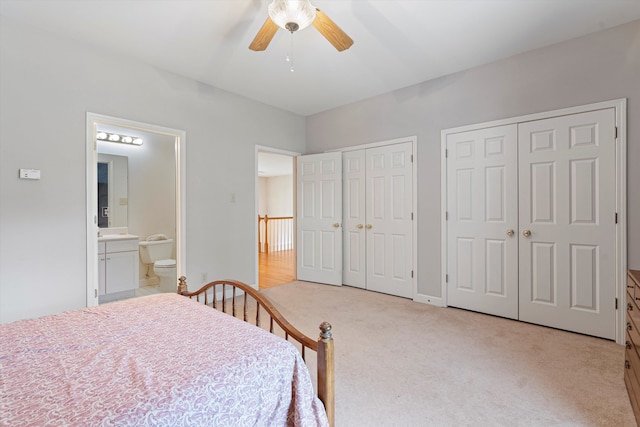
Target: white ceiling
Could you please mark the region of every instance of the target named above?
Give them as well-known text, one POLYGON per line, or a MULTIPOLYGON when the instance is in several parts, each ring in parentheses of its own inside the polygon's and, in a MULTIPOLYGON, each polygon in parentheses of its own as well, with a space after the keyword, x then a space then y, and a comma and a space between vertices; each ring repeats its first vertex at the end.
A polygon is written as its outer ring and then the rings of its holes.
POLYGON ((247 47, 266 19, 268 0, 0 0, 0 13, 10 18, 118 53, 140 59, 157 67, 305 116, 530 50, 614 26, 640 18, 640 0, 314 0, 312 4, 321 9, 355 41, 349 50, 339 53, 312 26, 294 34, 294 73, 290 72, 285 60, 292 38, 284 29, 278 32, 265 52, 252 52, 247 47))

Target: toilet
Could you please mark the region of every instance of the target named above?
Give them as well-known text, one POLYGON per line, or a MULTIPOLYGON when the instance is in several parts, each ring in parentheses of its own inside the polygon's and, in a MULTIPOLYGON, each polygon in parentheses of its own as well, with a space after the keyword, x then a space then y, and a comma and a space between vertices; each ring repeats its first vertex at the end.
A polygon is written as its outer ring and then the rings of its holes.
POLYGON ((139 242, 139 249, 141 261, 145 264, 153 264, 153 270, 159 279, 159 290, 162 292, 177 292, 177 277, 176 260, 171 258, 173 240, 167 238, 163 235, 148 236, 147 240, 139 242))

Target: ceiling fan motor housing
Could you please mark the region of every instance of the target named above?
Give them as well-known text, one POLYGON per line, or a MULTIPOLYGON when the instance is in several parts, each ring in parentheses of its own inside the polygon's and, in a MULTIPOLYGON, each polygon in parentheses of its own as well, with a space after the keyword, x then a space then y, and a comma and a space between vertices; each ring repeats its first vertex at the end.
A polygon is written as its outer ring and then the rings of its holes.
POLYGON ((316 8, 307 0, 273 0, 268 7, 268 12, 270 17, 276 25, 291 32, 304 29, 313 23, 316 16, 316 8))
POLYGON ((299 29, 299 25, 297 23, 293 22, 289 22, 285 25, 285 29, 286 29, 292 33, 298 30, 299 29))

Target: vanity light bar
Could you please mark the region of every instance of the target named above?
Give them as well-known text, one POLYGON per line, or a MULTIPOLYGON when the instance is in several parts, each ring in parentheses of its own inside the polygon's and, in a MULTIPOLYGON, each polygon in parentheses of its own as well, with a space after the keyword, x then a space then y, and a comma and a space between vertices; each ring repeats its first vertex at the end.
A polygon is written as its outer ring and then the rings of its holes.
POLYGON ((143 144, 143 140, 140 138, 104 132, 96 132, 96 139, 100 141, 113 142, 135 145, 139 146, 143 144))

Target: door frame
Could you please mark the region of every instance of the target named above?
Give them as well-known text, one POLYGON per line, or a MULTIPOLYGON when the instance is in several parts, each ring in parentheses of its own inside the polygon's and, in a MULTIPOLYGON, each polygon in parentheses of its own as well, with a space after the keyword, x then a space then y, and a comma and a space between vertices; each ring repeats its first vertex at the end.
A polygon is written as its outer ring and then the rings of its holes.
POLYGON ((341 148, 329 150, 325 152, 345 152, 378 147, 398 144, 410 142, 412 147, 412 153, 413 157, 412 162, 412 204, 413 208, 412 235, 412 270, 413 274, 412 279, 412 300, 418 302, 427 302, 425 298, 417 292, 418 276, 418 236, 417 232, 418 228, 418 205, 417 201, 418 197, 417 162, 418 158, 417 153, 417 136, 408 136, 390 140, 386 140, 341 148))
POLYGON ((171 136, 175 138, 176 192, 176 262, 177 276, 186 275, 186 131, 131 120, 87 112, 86 117, 86 221, 87 243, 86 251, 87 255, 86 262, 86 303, 87 307, 98 305, 98 247, 97 218, 97 155, 96 126, 100 124, 140 130, 171 136))
MULTIPOLYGON (((293 237, 294 253, 294 280, 297 280, 297 262, 296 258, 297 244, 297 233, 294 231, 297 230, 297 185, 296 187, 297 177, 296 158, 302 153, 266 146, 256 144, 254 155, 254 218, 254 242, 258 242, 259 234, 259 228, 257 220, 259 213, 259 195, 258 156, 259 152, 266 152, 284 155, 292 157, 293 168, 292 169, 293 191, 293 227, 294 233, 293 237)), ((254 254, 255 289, 259 289, 259 263, 257 250, 254 254)))
POLYGON ((575 114, 604 109, 614 108, 617 132, 615 160, 616 166, 616 211, 618 215, 618 221, 616 229, 615 280, 615 296, 618 303, 615 324, 616 343, 623 344, 625 339, 624 325, 626 313, 624 309, 626 290, 627 260, 627 203, 626 199, 627 183, 627 97, 614 100, 606 101, 543 112, 487 122, 446 129, 441 131, 441 295, 429 298, 429 304, 447 307, 447 223, 446 219, 447 211, 447 158, 446 145, 447 137, 452 134, 490 127, 500 126, 575 114))

